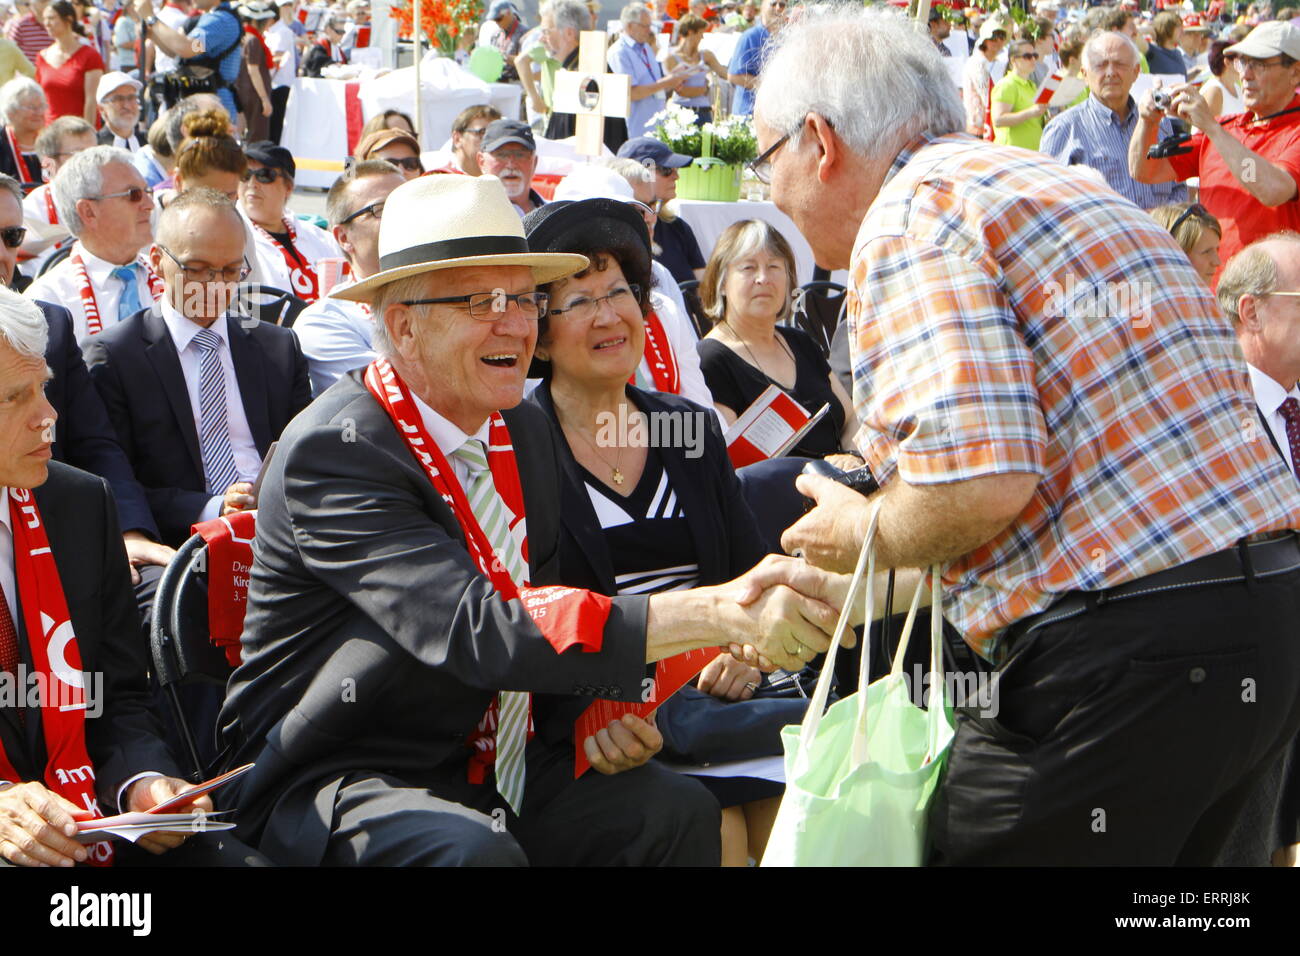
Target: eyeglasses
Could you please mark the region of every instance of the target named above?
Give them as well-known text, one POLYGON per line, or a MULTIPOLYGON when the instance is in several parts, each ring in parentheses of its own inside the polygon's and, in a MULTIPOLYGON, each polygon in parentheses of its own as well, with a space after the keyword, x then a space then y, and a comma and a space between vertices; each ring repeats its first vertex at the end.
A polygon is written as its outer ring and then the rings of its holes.
POLYGON ((47 110, 45 104, 41 103, 20 103, 15 105, 10 109, 24 111, 32 113, 43 113, 47 110))
POLYGON ((131 204, 138 204, 142 202, 146 196, 150 195, 148 190, 138 187, 132 187, 124 191, 92 197, 86 197, 94 201, 105 200, 115 198, 127 198, 131 204))
POLYGON ((1273 66, 1282 65, 1284 61, 1280 58, 1267 60, 1262 60, 1234 53, 1231 57, 1225 56, 1225 61, 1231 62, 1239 74, 1247 70, 1262 71, 1273 66))
POLYGON ((522 164, 528 161, 534 156, 533 152, 522 150, 497 150, 488 154, 496 160, 503 163, 508 163, 522 164))
POLYGON ((124 95, 106 97, 101 103, 109 103, 119 106, 124 106, 132 104, 139 104, 138 96, 134 94, 124 95))
POLYGON ((750 163, 748 167, 762 184, 770 184, 772 161, 775 154, 790 138, 794 134, 788 133, 779 139, 762 154, 750 163))
POLYGON ((676 167, 656 166, 656 171, 659 175, 667 177, 672 175, 680 171, 676 167))
POLYGON ((1276 292, 1264 293, 1259 297, 1300 297, 1300 291, 1289 291, 1285 292, 1276 292))
POLYGON ((1212 217, 1208 210, 1200 203, 1193 203, 1177 217, 1169 229, 1170 234, 1176 234, 1180 226, 1189 218, 1194 216, 1200 219, 1208 219, 1212 217))
POLYGON ((640 302, 640 285, 633 284, 626 286, 617 287, 604 296, 592 298, 583 296, 573 299, 565 309, 551 309, 550 316, 567 315, 578 321, 588 321, 594 319, 598 313, 601 303, 608 301, 615 310, 628 307, 640 302))
POLYGON ((188 266, 184 264, 170 251, 159 243, 158 248, 174 262, 188 280, 206 283, 218 281, 229 282, 241 282, 248 276, 251 271, 250 267, 242 262, 237 266, 228 266, 224 268, 200 267, 188 266))
POLYGON ((1016 54, 1016 57, 1022 59, 1028 59, 1035 60, 1039 58, 1039 53, 1031 51, 1018 54, 1016 54))
POLYGON ((462 131, 462 135, 472 135, 481 137, 485 132, 487 128, 486 126, 483 127, 469 128, 462 131))
POLYGON ((26 232, 26 228, 22 226, 12 226, 0 229, 0 239, 8 249, 16 249, 21 246, 25 238, 26 232))
POLYGON ((375 157, 411 172, 424 172, 421 160, 417 157, 375 157))
POLYGON ((275 182, 283 173, 283 171, 268 167, 262 167, 255 169, 245 169, 241 176, 242 182, 246 183, 254 179, 259 183, 268 185, 275 182))
POLYGON ((470 316, 487 321, 495 321, 505 312, 508 303, 515 303, 527 319, 535 319, 546 314, 549 297, 546 293, 536 292, 516 294, 507 294, 503 292, 483 292, 458 296, 405 300, 401 304, 408 306, 440 304, 467 305, 470 316))
POLYGON ((386 200, 381 200, 363 207, 355 211, 340 221, 339 225, 345 226, 364 216, 368 216, 377 221, 381 220, 386 200))

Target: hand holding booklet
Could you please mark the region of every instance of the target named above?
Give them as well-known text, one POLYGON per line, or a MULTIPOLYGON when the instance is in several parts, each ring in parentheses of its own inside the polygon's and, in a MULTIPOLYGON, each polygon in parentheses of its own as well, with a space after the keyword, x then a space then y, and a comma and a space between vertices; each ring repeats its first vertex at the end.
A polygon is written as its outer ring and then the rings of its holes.
POLYGON ((232 822, 214 818, 227 811, 208 812, 201 809, 171 812, 214 790, 251 769, 254 764, 247 764, 184 790, 144 811, 122 813, 108 817, 99 817, 78 822, 79 832, 76 837, 78 843, 89 844, 120 838, 134 843, 144 836, 158 832, 189 833, 213 832, 232 829, 237 825, 232 822))

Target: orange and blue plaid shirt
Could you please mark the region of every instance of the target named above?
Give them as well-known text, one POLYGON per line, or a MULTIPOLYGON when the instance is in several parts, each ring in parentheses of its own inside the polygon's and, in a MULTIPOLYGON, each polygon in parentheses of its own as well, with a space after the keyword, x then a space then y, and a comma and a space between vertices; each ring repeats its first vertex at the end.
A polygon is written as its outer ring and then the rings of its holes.
POLYGON ((1029 505, 1002 534, 944 568, 945 614, 976 652, 996 662, 999 636, 1010 623, 1044 609, 1069 591, 1109 588, 1223 549, 1247 534, 1300 527, 1300 489, 1260 429, 1243 357, 1230 325, 1172 237, 1141 210, 1093 180, 1028 151, 954 135, 920 139, 899 155, 861 225, 853 253, 848 303, 860 450, 882 485, 897 476, 911 484, 943 484, 1017 471, 1042 476, 1029 505))

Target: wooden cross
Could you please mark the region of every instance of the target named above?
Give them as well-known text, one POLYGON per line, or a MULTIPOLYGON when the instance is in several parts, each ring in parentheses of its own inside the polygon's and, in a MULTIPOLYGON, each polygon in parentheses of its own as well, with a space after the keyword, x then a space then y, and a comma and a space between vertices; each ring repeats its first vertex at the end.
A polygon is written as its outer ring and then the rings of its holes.
POLYGON ((630 78, 627 74, 606 72, 606 33, 599 31, 585 31, 580 34, 577 71, 561 70, 556 73, 553 97, 553 109, 558 112, 576 114, 576 151, 582 155, 601 156, 603 151, 604 121, 606 117, 627 117, 630 103, 630 78))

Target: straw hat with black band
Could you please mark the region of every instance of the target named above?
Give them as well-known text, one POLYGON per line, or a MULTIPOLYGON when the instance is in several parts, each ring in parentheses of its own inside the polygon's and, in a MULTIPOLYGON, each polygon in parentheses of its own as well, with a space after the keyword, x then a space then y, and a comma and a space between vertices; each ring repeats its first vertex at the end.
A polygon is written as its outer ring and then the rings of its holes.
POLYGON ((519 216, 498 179, 492 176, 432 175, 411 180, 394 190, 387 198, 379 233, 379 273, 331 294, 336 299, 371 303, 378 288, 397 280, 442 269, 490 266, 525 266, 532 269, 535 282, 540 285, 582 271, 589 263, 584 255, 532 251, 519 216))

